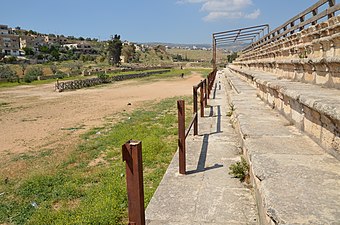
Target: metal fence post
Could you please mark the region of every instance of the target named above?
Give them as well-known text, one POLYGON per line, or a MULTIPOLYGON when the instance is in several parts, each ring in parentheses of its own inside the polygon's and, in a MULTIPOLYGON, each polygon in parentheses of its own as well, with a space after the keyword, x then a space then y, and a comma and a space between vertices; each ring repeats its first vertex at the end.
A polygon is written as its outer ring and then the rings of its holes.
POLYGON ((208 83, 208 79, 207 78, 203 81, 205 81, 204 84, 205 88, 204 86, 205 92, 205 106, 209 105, 207 103, 208 98, 209 98, 208 83))
POLYGON ((204 117, 204 91, 203 82, 201 82, 200 85, 200 116, 203 117, 204 117))
POLYGON ((145 217, 144 198, 143 177, 142 154, 142 145, 141 141, 133 141, 131 140, 122 145, 122 153, 123 159, 126 163, 126 179, 127 185, 128 203, 128 207, 129 225, 145 225, 145 217))
POLYGON ((186 148, 185 141, 185 104, 184 100, 179 100, 177 101, 178 115, 178 137, 179 157, 179 173, 181 174, 185 174, 186 172, 186 163, 185 146, 186 148))
POLYGON ((193 112, 195 117, 194 122, 194 135, 198 135, 198 119, 197 112, 198 108, 197 99, 197 88, 198 88, 197 86, 193 86, 193 112))

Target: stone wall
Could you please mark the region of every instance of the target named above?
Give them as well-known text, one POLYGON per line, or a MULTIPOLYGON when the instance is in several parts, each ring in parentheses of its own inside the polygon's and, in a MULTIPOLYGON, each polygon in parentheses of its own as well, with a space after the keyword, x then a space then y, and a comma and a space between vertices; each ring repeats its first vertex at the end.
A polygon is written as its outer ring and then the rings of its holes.
POLYGON ((113 76, 106 79, 98 78, 94 78, 79 80, 77 80, 62 82, 57 81, 55 85, 55 90, 61 92, 65 90, 72 90, 84 88, 102 84, 116 81, 120 81, 130 79, 146 77, 155 74, 160 74, 169 72, 172 70, 159 70, 157 71, 153 71, 141 73, 122 75, 113 76))
POLYGON ((327 87, 340 89, 340 16, 336 16, 324 22, 317 24, 284 38, 271 42, 269 42, 261 46, 253 48, 241 53, 240 57, 232 64, 236 66, 253 70, 270 72, 280 77, 291 79, 297 81, 315 84, 327 87))

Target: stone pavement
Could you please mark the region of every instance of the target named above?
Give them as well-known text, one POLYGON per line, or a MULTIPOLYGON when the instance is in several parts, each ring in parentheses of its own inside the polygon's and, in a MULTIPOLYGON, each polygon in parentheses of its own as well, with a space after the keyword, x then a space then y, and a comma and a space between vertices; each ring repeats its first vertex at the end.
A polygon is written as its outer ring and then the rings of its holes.
POLYGON ((277 112, 261 101, 256 95, 256 89, 240 78, 237 74, 225 69, 225 77, 230 85, 228 95, 235 108, 233 115, 234 123, 242 139, 242 146, 249 161, 255 189, 257 203, 259 208, 260 221, 264 224, 325 224, 340 225, 340 162, 334 157, 327 153, 318 145, 277 112))
POLYGON ((238 137, 230 123, 230 117, 225 116, 229 110, 222 73, 218 73, 215 83, 215 88, 208 103, 210 107, 206 109, 204 118, 199 118, 199 136, 189 135, 187 139, 187 175, 180 175, 178 172, 178 152, 174 157, 165 174, 163 179, 150 202, 146 210, 146 224, 151 225, 221 225, 258 224, 257 209, 252 191, 240 183, 238 179, 233 178, 228 174, 230 165, 240 160, 240 146, 238 137))

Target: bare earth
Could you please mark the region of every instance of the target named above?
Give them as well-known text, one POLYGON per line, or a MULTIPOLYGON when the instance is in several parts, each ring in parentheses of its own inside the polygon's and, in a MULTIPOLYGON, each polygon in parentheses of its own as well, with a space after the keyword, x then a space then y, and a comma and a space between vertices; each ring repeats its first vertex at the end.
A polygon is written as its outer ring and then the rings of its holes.
POLYGON ((16 155, 31 152, 40 151, 46 149, 52 149, 61 152, 75 144, 79 139, 79 134, 83 133, 94 127, 99 126, 107 122, 113 122, 115 113, 123 111, 130 111, 137 107, 141 106, 143 101, 152 100, 159 100, 165 98, 184 95, 188 95, 192 93, 192 86, 196 84, 203 78, 198 74, 193 74, 185 79, 177 78, 148 82, 137 80, 133 80, 113 83, 104 86, 60 93, 54 91, 54 83, 50 84, 35 86, 23 86, 12 88, 0 89, 0 166, 2 172, 11 173, 11 168, 4 169, 6 161, 16 155))

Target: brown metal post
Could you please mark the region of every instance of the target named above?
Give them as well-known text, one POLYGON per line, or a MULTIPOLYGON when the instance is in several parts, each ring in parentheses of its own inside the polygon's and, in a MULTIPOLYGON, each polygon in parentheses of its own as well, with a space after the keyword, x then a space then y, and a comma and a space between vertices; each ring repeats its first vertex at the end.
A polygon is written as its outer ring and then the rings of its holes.
POLYGON ((123 159, 126 163, 126 180, 127 184, 128 204, 128 209, 129 225, 145 225, 145 217, 144 198, 143 177, 142 154, 142 145, 141 141, 133 141, 131 140, 122 145, 122 153, 123 159))
POLYGON ((185 104, 184 100, 179 100, 177 101, 178 115, 178 137, 179 157, 179 173, 181 174, 185 174, 186 172, 186 163, 185 146, 186 148, 185 141, 185 104))
POLYGON ((216 42, 214 34, 213 36, 213 57, 212 61, 213 65, 213 69, 216 68, 216 42))
POLYGON ((203 82, 201 82, 200 87, 200 116, 203 117, 204 117, 204 93, 203 82))
POLYGON ((195 117, 194 122, 194 135, 198 135, 198 118, 197 113, 198 109, 197 98, 197 88, 198 88, 197 86, 193 86, 193 112, 195 117))
POLYGON ((209 99, 208 88, 208 80, 207 77, 204 81, 204 88, 205 94, 204 98, 205 96, 204 101, 204 105, 205 107, 209 104, 207 104, 208 97, 209 99))

